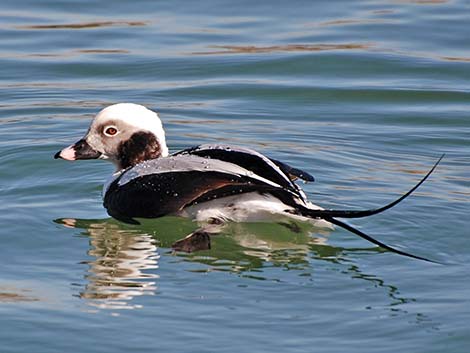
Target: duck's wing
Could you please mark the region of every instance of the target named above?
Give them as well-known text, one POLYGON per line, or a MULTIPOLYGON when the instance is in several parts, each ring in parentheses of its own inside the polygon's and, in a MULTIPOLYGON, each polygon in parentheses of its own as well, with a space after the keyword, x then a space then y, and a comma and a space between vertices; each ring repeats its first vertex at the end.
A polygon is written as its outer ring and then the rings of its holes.
POLYGON ((298 186, 293 181, 300 178, 306 181, 314 181, 314 178, 308 173, 296 168, 290 166, 277 160, 271 159, 256 151, 247 148, 236 146, 216 144, 205 144, 183 150, 173 155, 196 155, 201 157, 219 160, 235 164, 277 184, 284 188, 290 190, 299 194, 299 197, 304 197, 298 186))
POLYGON ((180 155, 146 161, 137 165, 122 174, 110 184, 104 196, 104 206, 110 215, 124 222, 135 223, 134 218, 154 218, 177 213, 187 206, 195 203, 253 191, 266 192, 273 192, 281 199, 288 204, 303 203, 300 194, 295 190, 287 189, 276 183, 238 165, 220 160, 200 157, 196 155, 180 154, 180 155))

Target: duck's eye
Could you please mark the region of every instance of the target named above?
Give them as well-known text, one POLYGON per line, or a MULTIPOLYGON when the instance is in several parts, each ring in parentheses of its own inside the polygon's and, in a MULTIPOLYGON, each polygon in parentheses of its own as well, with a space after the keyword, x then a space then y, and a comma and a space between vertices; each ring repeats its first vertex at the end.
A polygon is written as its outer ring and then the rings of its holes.
POLYGON ((108 136, 113 136, 117 134, 118 132, 117 128, 113 126, 109 126, 104 129, 104 134, 108 136))

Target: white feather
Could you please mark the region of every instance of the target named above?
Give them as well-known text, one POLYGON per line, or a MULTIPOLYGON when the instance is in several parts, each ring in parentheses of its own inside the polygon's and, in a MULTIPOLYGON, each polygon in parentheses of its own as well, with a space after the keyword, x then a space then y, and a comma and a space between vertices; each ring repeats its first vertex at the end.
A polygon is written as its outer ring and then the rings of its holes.
POLYGON ((148 109, 144 106, 132 103, 119 103, 107 107, 100 111, 96 116, 93 122, 93 125, 97 126, 111 119, 117 119, 129 124, 151 132, 157 137, 161 148, 162 157, 168 156, 168 149, 166 144, 165 133, 160 119, 157 113, 148 109))
MULTIPOLYGON (((280 200, 273 196, 268 194, 261 194, 257 192, 253 192, 245 194, 230 196, 205 202, 185 208, 179 215, 191 218, 202 223, 209 222, 215 219, 223 221, 242 222, 279 221, 285 219, 292 219, 304 222, 311 222, 315 227, 333 229, 335 229, 330 222, 320 219, 313 219, 299 215, 293 214, 286 211, 295 211, 292 207, 284 204, 280 200)), ((307 205, 313 209, 322 209, 319 207, 310 203, 307 205)))

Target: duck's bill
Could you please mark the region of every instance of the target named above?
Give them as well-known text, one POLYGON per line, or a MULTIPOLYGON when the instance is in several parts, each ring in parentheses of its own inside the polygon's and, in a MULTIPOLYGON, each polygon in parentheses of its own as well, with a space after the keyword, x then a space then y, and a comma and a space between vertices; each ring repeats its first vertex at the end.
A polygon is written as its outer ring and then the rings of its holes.
POLYGON ((97 159, 103 156, 101 153, 95 150, 89 145, 84 138, 76 143, 63 149, 55 154, 54 157, 56 159, 60 158, 66 160, 72 161, 76 160, 93 159, 97 159))

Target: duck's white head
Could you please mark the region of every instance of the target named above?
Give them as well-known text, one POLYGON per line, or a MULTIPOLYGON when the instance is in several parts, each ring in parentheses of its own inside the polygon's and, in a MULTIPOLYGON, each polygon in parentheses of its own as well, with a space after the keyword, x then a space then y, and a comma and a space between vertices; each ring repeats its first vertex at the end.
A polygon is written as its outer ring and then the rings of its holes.
POLYGON ((98 113, 92 122, 85 137, 74 144, 58 152, 54 157, 68 160, 89 159, 107 159, 113 162, 119 170, 133 166, 145 160, 168 156, 168 150, 165 139, 165 134, 158 114, 141 105, 130 103, 120 103, 107 107, 98 113))

